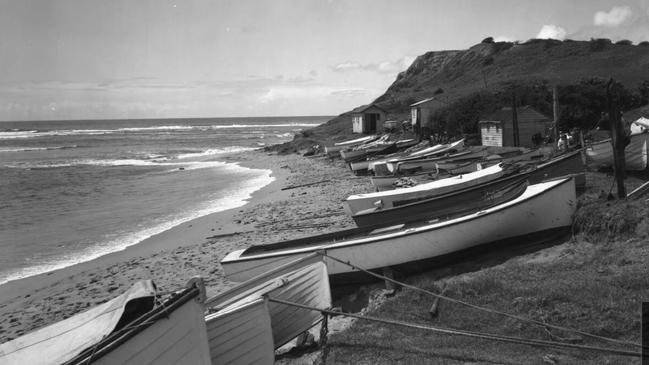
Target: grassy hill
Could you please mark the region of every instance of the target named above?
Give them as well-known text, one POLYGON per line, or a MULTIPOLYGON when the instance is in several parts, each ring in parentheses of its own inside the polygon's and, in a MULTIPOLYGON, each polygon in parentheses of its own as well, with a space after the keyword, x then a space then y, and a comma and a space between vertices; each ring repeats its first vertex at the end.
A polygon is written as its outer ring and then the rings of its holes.
POLYGON ((411 102, 429 97, 439 89, 444 91, 438 96, 449 101, 484 90, 496 91, 511 82, 535 80, 545 80, 551 85, 563 85, 577 82, 582 79, 596 77, 607 78, 612 77, 628 87, 636 87, 638 83, 649 75, 649 46, 617 45, 604 40, 582 41, 534 40, 521 44, 507 42, 481 43, 462 51, 452 51, 430 52, 418 57, 406 71, 401 73, 383 95, 376 99, 376 103, 396 114, 406 113, 411 102))
MULTIPOLYGON (((577 84, 581 80, 596 77, 607 79, 612 77, 629 89, 636 89, 641 81, 649 78, 649 45, 645 42, 639 45, 615 44, 606 39, 586 41, 532 39, 524 43, 498 42, 484 42, 473 46, 466 50, 435 51, 419 56, 406 71, 400 73, 395 81, 374 103, 390 112, 388 117, 399 120, 408 118, 410 104, 435 95, 441 100, 451 103, 460 99, 486 92, 495 93, 513 84, 529 85, 540 82, 547 86, 577 84)), ((352 135, 350 115, 344 113, 327 123, 298 135, 290 146, 283 146, 287 150, 298 150, 317 143, 329 143, 347 138, 352 135)))

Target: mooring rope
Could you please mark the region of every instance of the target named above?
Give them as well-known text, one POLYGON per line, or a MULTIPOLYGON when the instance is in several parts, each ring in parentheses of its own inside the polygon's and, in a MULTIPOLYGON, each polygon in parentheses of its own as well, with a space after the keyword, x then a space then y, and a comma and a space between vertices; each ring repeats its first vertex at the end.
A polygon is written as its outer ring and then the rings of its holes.
POLYGON ((579 330, 551 324, 532 319, 519 316, 473 304, 456 299, 424 289, 398 281, 357 266, 351 263, 329 255, 324 251, 318 252, 323 256, 373 276, 377 278, 391 282, 397 285, 427 294, 451 302, 469 307, 478 310, 500 315, 520 321, 530 323, 563 331, 576 333, 585 336, 614 343, 638 347, 643 347, 643 345, 633 342, 614 339, 593 334, 579 330))
POLYGON ((642 353, 623 350, 593 346, 572 344, 553 341, 527 339, 523 338, 493 334, 437 327, 406 322, 360 315, 351 313, 345 313, 326 309, 318 308, 270 297, 269 301, 299 308, 316 311, 334 316, 345 316, 370 321, 404 327, 425 330, 442 334, 455 335, 497 341, 528 345, 534 346, 575 349, 592 351, 624 356, 641 357, 642 353))

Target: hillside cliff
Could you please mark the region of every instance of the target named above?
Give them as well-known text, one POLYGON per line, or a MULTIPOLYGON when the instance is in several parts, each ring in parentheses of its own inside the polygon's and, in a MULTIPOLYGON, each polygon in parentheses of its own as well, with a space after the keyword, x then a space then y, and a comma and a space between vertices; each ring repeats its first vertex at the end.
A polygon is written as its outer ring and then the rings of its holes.
MULTIPOLYGON (((450 104, 463 99, 472 104, 471 98, 477 96, 484 103, 486 99, 481 96, 487 94, 494 95, 513 85, 521 86, 540 85, 546 89, 555 86, 577 85, 582 80, 596 78, 606 79, 613 78, 629 89, 637 90, 640 83, 649 79, 649 42, 632 45, 628 42, 613 43, 607 39, 595 39, 588 41, 567 41, 532 39, 524 43, 482 41, 466 50, 431 51, 417 57, 407 70, 399 74, 394 82, 374 103, 388 111, 388 118, 399 120, 408 118, 410 104, 434 96, 450 104)), ((352 135, 351 120, 348 113, 344 113, 325 124, 297 135, 293 143, 284 150, 298 150, 315 143, 328 144, 334 141, 345 139, 352 135)), ((500 105, 493 104, 493 108, 474 109, 468 118, 477 119, 476 114, 491 112, 500 105)), ((546 90, 543 98, 548 99, 551 92, 546 90)), ((649 81, 645 81, 645 90, 649 81)))
POLYGON ((407 70, 399 74, 395 82, 375 102, 382 107, 396 114, 406 113, 411 102, 432 96, 436 92, 444 91, 438 96, 449 101, 483 90, 498 90, 508 83, 533 80, 545 80, 551 85, 558 85, 575 83, 582 79, 595 77, 606 78, 612 77, 628 87, 635 87, 641 80, 649 78, 649 46, 645 45, 636 46, 610 43, 606 40, 580 41, 532 40, 522 44, 506 42, 488 43, 480 43, 466 50, 429 52, 418 57, 407 70))

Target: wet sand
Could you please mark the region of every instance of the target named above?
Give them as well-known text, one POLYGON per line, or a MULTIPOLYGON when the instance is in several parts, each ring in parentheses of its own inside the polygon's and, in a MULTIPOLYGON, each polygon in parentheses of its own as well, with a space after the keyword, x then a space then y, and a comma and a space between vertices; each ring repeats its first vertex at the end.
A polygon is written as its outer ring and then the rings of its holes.
POLYGON ((180 225, 128 248, 90 261, 47 273, 7 283, 0 287, 0 344, 32 330, 63 319, 117 296, 138 280, 152 279, 161 291, 180 289, 193 276, 204 276, 209 296, 225 290, 235 284, 224 278, 219 262, 228 252, 255 244, 265 244, 354 226, 353 221, 343 213, 342 200, 351 194, 372 191, 369 179, 355 176, 347 171, 340 161, 332 162, 322 157, 307 158, 296 155, 280 156, 259 151, 254 151, 230 157, 231 162, 238 161, 243 167, 272 169, 275 181, 255 193, 245 206, 209 215, 180 225), (308 186, 284 190, 281 188, 327 180, 329 181, 308 186))

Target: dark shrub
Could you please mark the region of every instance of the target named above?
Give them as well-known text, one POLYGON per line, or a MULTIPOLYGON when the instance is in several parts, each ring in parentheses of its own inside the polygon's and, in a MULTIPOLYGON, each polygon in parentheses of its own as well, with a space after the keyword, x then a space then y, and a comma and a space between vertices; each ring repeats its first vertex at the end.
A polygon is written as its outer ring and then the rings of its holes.
POLYGON ((590 50, 594 52, 600 51, 604 50, 607 46, 612 44, 612 40, 605 38, 599 38, 595 39, 591 38, 590 43, 590 50))
POLYGON ((483 43, 494 43, 494 41, 493 37, 488 37, 484 39, 480 42, 483 43))

